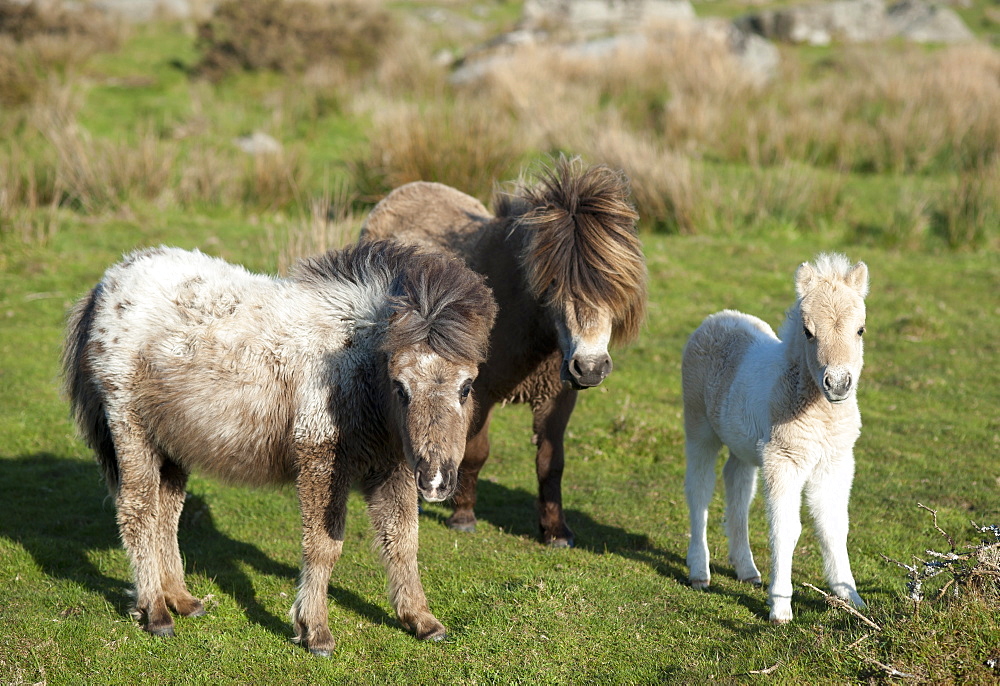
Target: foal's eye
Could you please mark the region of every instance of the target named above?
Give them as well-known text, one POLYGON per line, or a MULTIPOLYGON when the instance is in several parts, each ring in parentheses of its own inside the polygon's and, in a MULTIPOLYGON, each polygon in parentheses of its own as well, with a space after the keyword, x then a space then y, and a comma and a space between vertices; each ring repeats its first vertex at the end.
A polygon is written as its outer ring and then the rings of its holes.
POLYGON ((472 390, 472 380, 467 380, 461 388, 460 393, 460 402, 464 403, 470 395, 472 390))
POLYGON ((857 333, 859 337, 863 335, 866 330, 866 326, 862 326, 858 329, 857 333))
POLYGON ((803 332, 807 340, 811 340, 815 337, 813 333, 808 327, 804 326, 803 328, 803 332))
POLYGON ((394 389, 400 401, 404 405, 408 405, 410 401, 410 396, 405 386, 399 381, 394 381, 394 389))

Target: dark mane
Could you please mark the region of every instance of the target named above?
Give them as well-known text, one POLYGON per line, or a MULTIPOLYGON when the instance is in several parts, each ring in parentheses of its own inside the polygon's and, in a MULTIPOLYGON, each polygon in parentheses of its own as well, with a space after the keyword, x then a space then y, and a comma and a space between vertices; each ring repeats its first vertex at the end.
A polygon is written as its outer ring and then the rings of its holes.
POLYGON ((330 252, 298 261, 290 278, 302 283, 322 284, 332 279, 366 285, 381 279, 386 284, 391 310, 388 329, 382 347, 387 351, 425 343, 436 353, 451 361, 469 360, 479 363, 486 359, 489 334, 496 316, 496 304, 484 278, 466 267, 462 261, 442 255, 422 252, 418 247, 391 241, 367 241, 343 250, 330 252))
POLYGON ((646 294, 646 270, 636 227, 638 215, 629 201, 630 187, 625 175, 600 164, 581 171, 581 159, 560 157, 553 168, 542 168, 534 185, 521 181, 512 193, 497 193, 494 199, 497 217, 508 221, 511 229, 525 231, 526 237, 521 259, 529 287, 535 296, 557 302, 573 300, 594 306, 604 306, 616 314, 613 339, 618 343, 634 340, 644 317, 646 294))
POLYGON ((485 283, 484 277, 467 268, 460 260, 436 254, 416 253, 407 269, 399 273, 391 291, 394 310, 383 348, 388 351, 425 342, 434 352, 451 361, 470 360, 478 364, 486 360, 489 332, 493 325, 497 309, 492 293, 485 283))

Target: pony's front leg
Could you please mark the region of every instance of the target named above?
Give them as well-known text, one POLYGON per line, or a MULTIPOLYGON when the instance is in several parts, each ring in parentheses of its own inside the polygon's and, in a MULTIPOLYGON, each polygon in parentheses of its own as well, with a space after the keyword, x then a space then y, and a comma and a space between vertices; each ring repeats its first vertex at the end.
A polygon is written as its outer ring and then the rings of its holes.
POLYGON ((761 584, 760 574, 754 560, 749 541, 748 522, 749 510, 756 488, 757 467, 753 464, 744 462, 731 453, 723 469, 726 503, 726 530, 729 543, 729 559, 739 580, 758 586, 761 584))
POLYGON ((293 640, 305 644, 312 654, 324 657, 330 656, 335 643, 328 625, 327 591, 332 569, 342 554, 347 502, 350 483, 344 475, 335 471, 332 457, 317 451, 318 454, 299 460, 299 472, 296 483, 303 524, 303 565, 298 593, 290 613, 296 635, 293 640))
POLYGON ((485 419, 477 433, 468 440, 458 476, 458 486, 452 500, 454 511, 446 523, 452 529, 470 533, 475 531, 477 521, 474 510, 476 504, 478 476, 490 453, 489 431, 492 408, 487 411, 485 419))
POLYGON ((413 475, 407 465, 401 464, 380 480, 363 485, 370 518, 375 529, 380 552, 388 576, 388 595, 400 621, 407 630, 411 631, 421 640, 439 640, 445 637, 446 629, 430 611, 419 576, 417 561, 418 539, 418 495, 413 475))
POLYGON ((823 557, 826 578, 834 594, 860 608, 866 606, 856 590, 855 581, 851 570, 847 546, 849 524, 848 505, 854 469, 853 456, 849 456, 829 465, 825 470, 817 470, 806 485, 806 497, 814 522, 823 557))
POLYGON ((771 554, 772 558, 771 581, 769 589, 770 621, 775 624, 783 624, 792 620, 793 614, 791 606, 792 590, 791 573, 794 551, 801 533, 801 522, 800 515, 802 491, 805 480, 802 471, 790 457, 778 451, 765 455, 763 462, 763 476, 769 524, 771 554))
POLYGON ((563 387, 556 396, 533 407, 533 440, 536 444, 536 471, 539 487, 539 527, 542 541, 553 547, 573 547, 574 535, 566 523, 562 505, 561 482, 564 469, 564 435, 574 408, 578 391, 563 387))

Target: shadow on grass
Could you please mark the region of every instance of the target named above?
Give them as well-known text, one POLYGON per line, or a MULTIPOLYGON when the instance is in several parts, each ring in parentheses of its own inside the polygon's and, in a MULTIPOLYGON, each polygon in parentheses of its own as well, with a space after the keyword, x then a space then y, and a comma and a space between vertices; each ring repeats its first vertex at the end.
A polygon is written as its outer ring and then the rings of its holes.
MULTIPOLYGON (((116 525, 114 504, 100 477, 98 468, 90 462, 39 453, 20 457, 0 457, 0 501, 3 505, 3 514, 0 518, 0 535, 20 543, 46 575, 75 583, 103 597, 124 616, 129 612, 131 579, 106 576, 89 558, 95 552, 121 548, 116 525)), ((273 560, 254 545, 232 538, 218 530, 207 502, 201 496, 189 494, 180 523, 179 540, 188 573, 195 571, 208 577, 239 604, 248 620, 283 638, 290 638, 292 628, 285 616, 277 617, 266 609, 257 599, 252 580, 242 568, 246 565, 264 574, 296 578, 299 569, 273 560)), ((331 588, 330 593, 337 604, 374 623, 393 625, 394 621, 383 609, 342 588, 331 588)))
MULTIPOLYGON (((574 531, 576 548, 596 554, 611 553, 646 564, 663 577, 672 579, 692 593, 702 593, 689 587, 686 559, 678 554, 655 545, 646 534, 631 532, 619 527, 602 524, 581 510, 565 508, 567 524, 574 531)), ((516 489, 483 479, 478 482, 477 519, 487 522, 502 530, 518 536, 538 538, 536 496, 523 489, 516 489)), ((713 586, 709 592, 725 595, 766 620, 769 612, 765 596, 759 589, 746 585, 745 591, 713 586)), ((425 511, 424 516, 432 517, 444 525, 447 514, 425 511)), ((734 570, 722 567, 722 573, 734 577, 734 570)))

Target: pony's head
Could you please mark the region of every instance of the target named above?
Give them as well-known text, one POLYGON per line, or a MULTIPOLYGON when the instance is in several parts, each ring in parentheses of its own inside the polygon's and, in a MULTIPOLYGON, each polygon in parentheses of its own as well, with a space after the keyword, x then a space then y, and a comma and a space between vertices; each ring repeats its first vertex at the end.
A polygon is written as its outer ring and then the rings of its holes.
POLYGON ((795 279, 801 327, 801 331, 789 333, 801 337, 804 345, 806 364, 810 375, 824 396, 832 403, 842 402, 853 396, 856 389, 863 363, 863 335, 865 331, 866 312, 864 299, 867 295, 869 287, 867 266, 862 262, 851 265, 847 258, 838 254, 822 254, 812 263, 802 263, 796 271, 795 279))
POLYGON ((562 158, 551 168, 543 168, 535 185, 523 184, 509 197, 498 196, 498 215, 518 215, 513 226, 526 232, 521 260, 531 295, 545 304, 551 314, 563 356, 561 379, 578 389, 597 386, 611 373, 613 365, 608 349, 610 343, 622 343, 634 340, 644 317, 646 298, 646 268, 636 228, 637 213, 629 202, 629 185, 626 176, 603 165, 583 168, 578 158, 562 158))
POLYGON ((405 457, 414 471, 418 491, 427 501, 441 501, 451 496, 457 487, 459 465, 463 459, 467 437, 475 406, 472 389, 480 364, 486 360, 490 332, 497 312, 494 299, 483 278, 457 260, 438 255, 420 254, 407 249, 412 255, 391 286, 391 313, 382 348, 388 359, 388 381, 390 385, 390 416, 400 437, 405 457))

